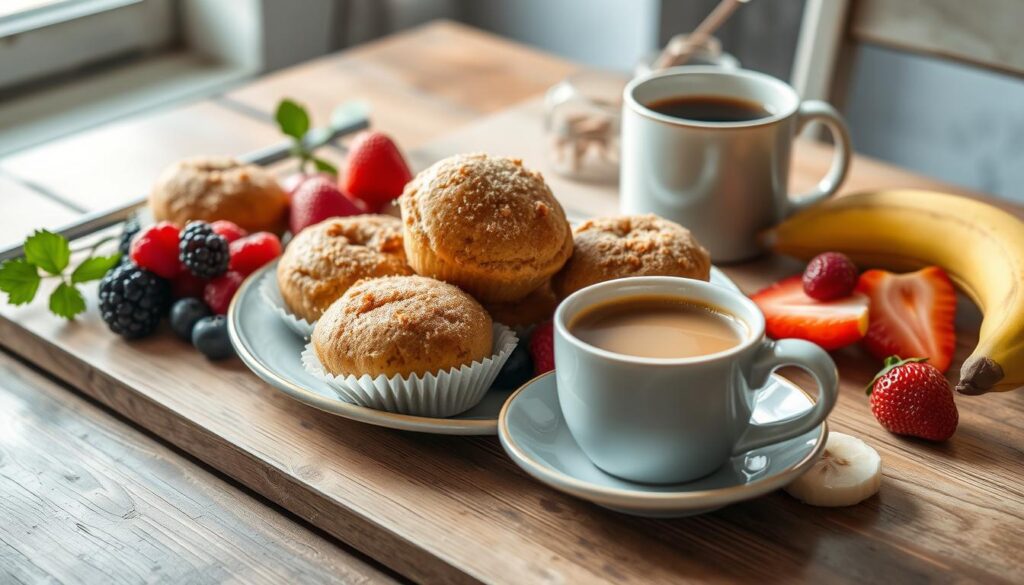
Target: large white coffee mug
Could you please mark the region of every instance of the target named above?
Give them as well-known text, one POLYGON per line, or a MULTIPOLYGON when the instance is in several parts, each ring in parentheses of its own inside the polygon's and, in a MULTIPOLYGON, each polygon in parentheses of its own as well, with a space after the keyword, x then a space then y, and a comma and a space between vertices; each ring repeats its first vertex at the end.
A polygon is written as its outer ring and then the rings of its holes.
POLYGON ((748 259, 762 252, 759 235, 795 211, 821 201, 837 191, 847 172, 852 151, 847 128, 840 115, 827 103, 815 100, 801 101, 793 87, 771 76, 743 69, 726 71, 713 67, 685 67, 631 80, 624 90, 620 171, 621 207, 624 213, 653 213, 677 222, 692 230, 717 263, 748 259), (806 194, 791 197, 788 191, 791 145, 795 137, 807 123, 816 120, 827 125, 837 144, 832 166, 816 188, 806 194), (752 120, 727 122, 690 120, 657 112, 648 106, 666 98, 699 97, 735 98, 763 106, 769 115, 752 120))
POLYGON ((713 472, 733 455, 802 435, 822 423, 835 405, 838 389, 838 372, 828 353, 815 344, 798 339, 766 340, 764 317, 756 305, 741 293, 702 281, 673 277, 634 277, 599 283, 577 291, 560 304, 554 316, 555 369, 559 402, 570 433, 590 460, 604 471, 628 480, 651 483, 672 483, 689 481, 713 472), (676 296, 715 307, 734 317, 746 330, 736 346, 717 353, 695 357, 668 359, 639 357, 611 352, 584 342, 571 332, 573 321, 583 311, 605 303, 637 296, 676 296), (757 425, 752 419, 756 393, 766 386, 770 373, 784 365, 796 365, 810 372, 820 389, 814 407, 792 419, 757 425))

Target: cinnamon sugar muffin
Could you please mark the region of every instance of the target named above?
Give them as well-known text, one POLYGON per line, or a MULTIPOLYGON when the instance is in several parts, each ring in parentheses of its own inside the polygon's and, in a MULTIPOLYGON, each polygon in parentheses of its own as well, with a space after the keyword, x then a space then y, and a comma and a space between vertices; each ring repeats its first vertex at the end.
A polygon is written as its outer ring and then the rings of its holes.
POLYGON ((181 161, 166 169, 160 176, 149 197, 150 207, 156 220, 169 220, 181 226, 192 220, 214 221, 222 219, 232 221, 248 231, 266 231, 281 233, 286 226, 289 198, 270 172, 254 165, 247 165, 228 157, 198 157, 181 161))
POLYGON ((278 285, 285 304, 293 314, 312 323, 351 286, 361 279, 387 276, 413 274, 405 260, 400 220, 391 216, 377 215, 362 215, 344 218, 332 218, 304 229, 290 242, 277 266, 278 285))
POLYGON ((518 334, 531 326, 551 318, 558 304, 558 300, 549 283, 547 282, 540 287, 523 298, 516 301, 484 304, 484 307, 495 321, 513 328, 518 334))
POLYGON ((410 264, 417 273, 456 284, 483 302, 505 302, 521 299, 537 288, 561 268, 572 252, 572 235, 563 210, 538 172, 525 169, 519 159, 474 154, 449 157, 420 172, 406 187, 400 203, 405 235, 405 247, 410 264))
POLYGON ((708 251, 700 245, 690 231, 675 223, 652 214, 591 219, 580 224, 574 230, 574 253, 565 266, 552 280, 552 286, 559 297, 564 298, 576 291, 592 284, 614 279, 635 276, 678 276, 708 281, 710 274, 710 257, 708 251))
POLYGON ((491 318, 479 303, 455 286, 429 278, 417 276, 400 276, 364 280, 357 283, 326 310, 315 326, 311 341, 314 352, 325 370, 334 375, 372 376, 423 375, 459 367, 490 356, 492 352, 493 334, 491 318))

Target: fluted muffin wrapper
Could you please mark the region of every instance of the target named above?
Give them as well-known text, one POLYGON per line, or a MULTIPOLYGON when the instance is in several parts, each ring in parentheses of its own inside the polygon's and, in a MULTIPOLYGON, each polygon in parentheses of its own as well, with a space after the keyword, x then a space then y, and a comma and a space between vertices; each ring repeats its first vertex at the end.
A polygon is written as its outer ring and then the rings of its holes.
POLYGON ((273 272, 266 272, 259 287, 262 299, 273 311, 288 328, 303 339, 310 339, 316 322, 311 323, 291 313, 284 301, 277 282, 273 272))
POLYGON ((518 339, 511 329, 499 323, 493 323, 493 355, 463 366, 424 375, 394 376, 389 378, 382 374, 377 376, 332 375, 324 369, 310 342, 300 356, 307 372, 328 384, 343 399, 363 407, 410 415, 440 418, 456 415, 477 405, 484 397, 517 344, 518 339))
POLYGON ((536 276, 515 281, 502 280, 481 276, 460 268, 442 259, 426 246, 407 237, 405 245, 407 261, 417 274, 441 280, 458 286, 481 302, 510 302, 522 299, 542 285, 549 278, 551 274, 540 274, 536 276))

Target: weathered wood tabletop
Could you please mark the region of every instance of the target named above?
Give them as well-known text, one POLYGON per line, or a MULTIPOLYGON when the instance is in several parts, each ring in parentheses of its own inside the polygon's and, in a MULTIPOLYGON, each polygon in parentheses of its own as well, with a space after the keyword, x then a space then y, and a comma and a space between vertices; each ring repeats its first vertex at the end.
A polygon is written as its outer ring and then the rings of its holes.
MULTIPOLYGON (((1 310, 0 339, 6 349, 41 367, 149 432, 406 577, 429 582, 632 582, 807 580, 817 582, 1022 582, 1024 560, 1017 550, 1024 537, 1024 392, 957 398, 962 420, 956 436, 943 446, 900 438, 883 431, 871 416, 862 389, 878 366, 857 348, 835 354, 842 378, 839 404, 830 419, 831 428, 863 437, 883 455, 884 479, 880 495, 845 510, 808 508, 780 492, 695 518, 657 521, 627 517, 561 494, 530 479, 505 456, 496 438, 449 437, 398 432, 353 422, 303 406, 262 383, 237 361, 212 364, 167 333, 129 344, 107 333, 92 304, 85 316, 70 325, 51 318, 43 307, 1 310)), ((215 99, 90 131, 0 160, 0 180, 17 183, 18 199, 0 198, 1 227, 25 230, 145 192, 161 167, 185 155, 242 152, 277 140, 269 117, 277 100, 288 95, 307 103, 321 122, 338 102, 357 97, 371 101, 374 125, 394 135, 419 166, 469 145, 511 150, 540 125, 535 97, 575 68, 572 64, 459 25, 437 23, 269 76, 215 99)), ((959 190, 858 156, 844 191, 873 187, 920 187, 959 190)), ((793 262, 771 257, 725 269, 748 292, 796 269, 793 262)), ((570 210, 593 214, 615 211, 614 192, 576 189, 556 179, 555 191, 570 210)), ((827 147, 801 143, 793 167, 793 189, 816 183, 830 161, 827 147)), ((964 303, 958 319, 958 361, 976 342, 979 317, 964 303)), ((1020 216, 1024 209, 1005 205, 1020 216)))

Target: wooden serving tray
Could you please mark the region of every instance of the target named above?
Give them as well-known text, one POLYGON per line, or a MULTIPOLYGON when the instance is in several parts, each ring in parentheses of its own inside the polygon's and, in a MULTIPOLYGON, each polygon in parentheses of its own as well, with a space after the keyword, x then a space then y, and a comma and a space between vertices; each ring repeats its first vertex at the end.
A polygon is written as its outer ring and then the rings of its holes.
MULTIPOLYGON (((835 354, 843 378, 839 404, 830 419, 830 428, 862 437, 882 453, 885 477, 880 495, 848 510, 809 508, 780 493, 687 520, 655 521, 622 516, 562 494, 529 479, 505 456, 495 438, 435 436, 389 430, 342 419, 295 402, 260 381, 236 360, 212 364, 167 330, 148 339, 127 343, 109 332, 95 310, 95 288, 87 289, 89 311, 71 324, 52 317, 43 305, 0 309, 0 343, 141 426, 411 579, 434 582, 674 582, 703 578, 715 580, 786 579, 908 582, 956 574, 961 578, 989 582, 1018 581, 1024 572, 1016 547, 1024 538, 1021 446, 1024 442, 1024 392, 958 399, 962 422, 955 438, 940 446, 899 438, 884 432, 870 415, 862 389, 878 365, 854 347, 835 354)), ((598 187, 568 182, 546 171, 538 100, 483 120, 409 154, 418 167, 453 153, 478 151, 519 156, 529 165, 543 170, 554 191, 574 217, 615 213, 615 186, 598 187)), ((725 269, 748 292, 799 268, 777 257, 725 269)), ((978 314, 965 304, 959 323, 957 364, 976 342, 978 314)), ((818 180, 797 163, 794 189, 818 180)), ((803 164, 828 155, 817 147, 802 147, 803 164)), ((792 374, 791 378, 806 385, 806 377, 792 374)))

